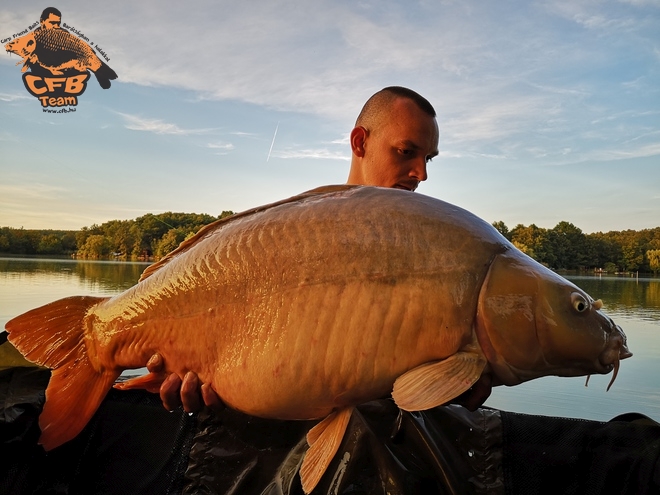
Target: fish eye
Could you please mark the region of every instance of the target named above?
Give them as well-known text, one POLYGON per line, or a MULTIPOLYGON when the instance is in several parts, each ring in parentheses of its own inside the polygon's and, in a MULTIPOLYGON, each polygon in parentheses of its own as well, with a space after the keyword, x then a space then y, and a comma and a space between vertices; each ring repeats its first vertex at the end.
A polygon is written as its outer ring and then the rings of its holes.
POLYGON ((585 297, 578 293, 572 293, 571 298, 572 303, 573 307, 578 313, 582 313, 589 309, 590 305, 587 299, 583 298, 585 297))

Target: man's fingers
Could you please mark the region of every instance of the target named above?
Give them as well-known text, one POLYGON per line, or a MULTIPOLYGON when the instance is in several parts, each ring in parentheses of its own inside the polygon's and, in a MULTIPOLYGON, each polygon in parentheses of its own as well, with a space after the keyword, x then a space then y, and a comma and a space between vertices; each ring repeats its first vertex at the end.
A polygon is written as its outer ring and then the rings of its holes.
MULTIPOLYGON (((163 405, 166 409, 171 411, 182 405, 184 410, 189 413, 199 412, 205 404, 214 410, 219 411, 225 406, 209 384, 203 384, 200 388, 200 383, 197 374, 189 370, 182 380, 174 373, 169 374, 160 387, 159 391, 163 405)), ((161 371, 164 366, 162 357, 156 353, 149 360, 147 364, 147 369, 152 373, 157 373, 161 371)))
POLYGON ((149 372, 154 373, 158 373, 163 371, 163 361, 162 357, 159 353, 155 353, 147 362, 146 366, 149 372))
POLYGON ((204 403, 210 408, 215 411, 219 411, 225 408, 224 404, 219 397, 212 388, 210 384, 204 383, 201 387, 201 392, 204 403))
POLYGON ((202 409, 202 404, 199 389, 199 381, 197 376, 194 372, 190 371, 185 376, 181 388, 181 402, 182 400, 184 410, 189 413, 197 412, 202 409))
POLYGON ((487 400, 491 393, 492 389, 492 377, 488 374, 486 374, 481 376, 479 380, 473 385, 468 394, 464 399, 462 405, 471 411, 474 411, 482 405, 487 400))
POLYGON ((162 384, 160 388, 160 397, 163 403, 163 405, 168 411, 172 411, 182 404, 179 393, 182 383, 180 378, 175 373, 171 373, 162 384))

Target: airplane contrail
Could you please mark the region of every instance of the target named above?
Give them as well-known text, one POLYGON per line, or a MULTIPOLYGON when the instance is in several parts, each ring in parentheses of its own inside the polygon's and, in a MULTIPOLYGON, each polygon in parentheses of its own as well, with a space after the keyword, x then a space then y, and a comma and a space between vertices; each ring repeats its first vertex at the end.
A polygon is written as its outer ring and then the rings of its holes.
POLYGON ((274 134, 271 144, 268 154, 267 158, 267 162, 268 162, 271 155, 277 132, 279 125, 279 121, 278 121, 274 134))

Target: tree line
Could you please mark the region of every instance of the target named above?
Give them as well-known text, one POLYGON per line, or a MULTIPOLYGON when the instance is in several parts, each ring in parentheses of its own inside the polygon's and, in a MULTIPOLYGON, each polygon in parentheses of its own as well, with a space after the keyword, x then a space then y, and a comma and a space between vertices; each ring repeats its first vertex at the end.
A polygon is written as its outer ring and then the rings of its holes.
MULTIPOLYGON (((101 259, 144 260, 158 259, 177 247, 179 243, 193 235, 203 226, 234 213, 230 211, 224 211, 217 217, 205 214, 176 213, 148 214, 133 220, 113 220, 102 224, 85 227, 78 231, 54 230, 31 230, 0 227, 0 253, 27 255, 70 255, 86 259, 101 259)), ((554 270, 601 270, 607 272, 660 272, 660 227, 638 231, 631 230, 586 234, 573 224, 563 221, 551 229, 540 228, 533 224, 526 226, 519 224, 510 230, 501 220, 492 224, 498 231, 518 248, 536 260, 554 270)))
POLYGON ((527 226, 519 224, 510 230, 502 221, 492 223, 494 227, 518 248, 536 260, 554 270, 601 270, 608 273, 627 272, 660 272, 660 227, 638 231, 633 230, 602 232, 586 234, 573 224, 565 221, 560 222, 552 229, 539 228, 534 224, 527 226))
POLYGON ((200 228, 219 219, 232 215, 232 211, 224 211, 217 217, 208 214, 174 213, 148 214, 133 220, 113 220, 102 224, 85 227, 78 231, 52 230, 30 230, 5 227, 0 228, 0 253, 27 255, 65 255, 88 259, 152 260, 160 258, 178 246, 181 242, 195 234, 200 228))

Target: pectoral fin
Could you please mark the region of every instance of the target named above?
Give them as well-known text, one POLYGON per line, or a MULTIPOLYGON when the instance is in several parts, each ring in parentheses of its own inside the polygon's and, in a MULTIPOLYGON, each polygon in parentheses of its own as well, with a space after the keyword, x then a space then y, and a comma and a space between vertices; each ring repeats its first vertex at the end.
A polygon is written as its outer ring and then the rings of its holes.
POLYGON ((300 474, 303 490, 307 495, 315 488, 335 455, 344 436, 349 420, 354 408, 348 407, 334 412, 310 430, 307 435, 307 441, 310 446, 304 457, 300 470, 300 474))
POLYGON ((486 360, 481 355, 470 352, 459 352, 443 360, 424 364, 403 374, 395 381, 392 394, 395 402, 399 408, 408 411, 426 410, 446 403, 467 390, 479 379, 486 365, 486 360))

